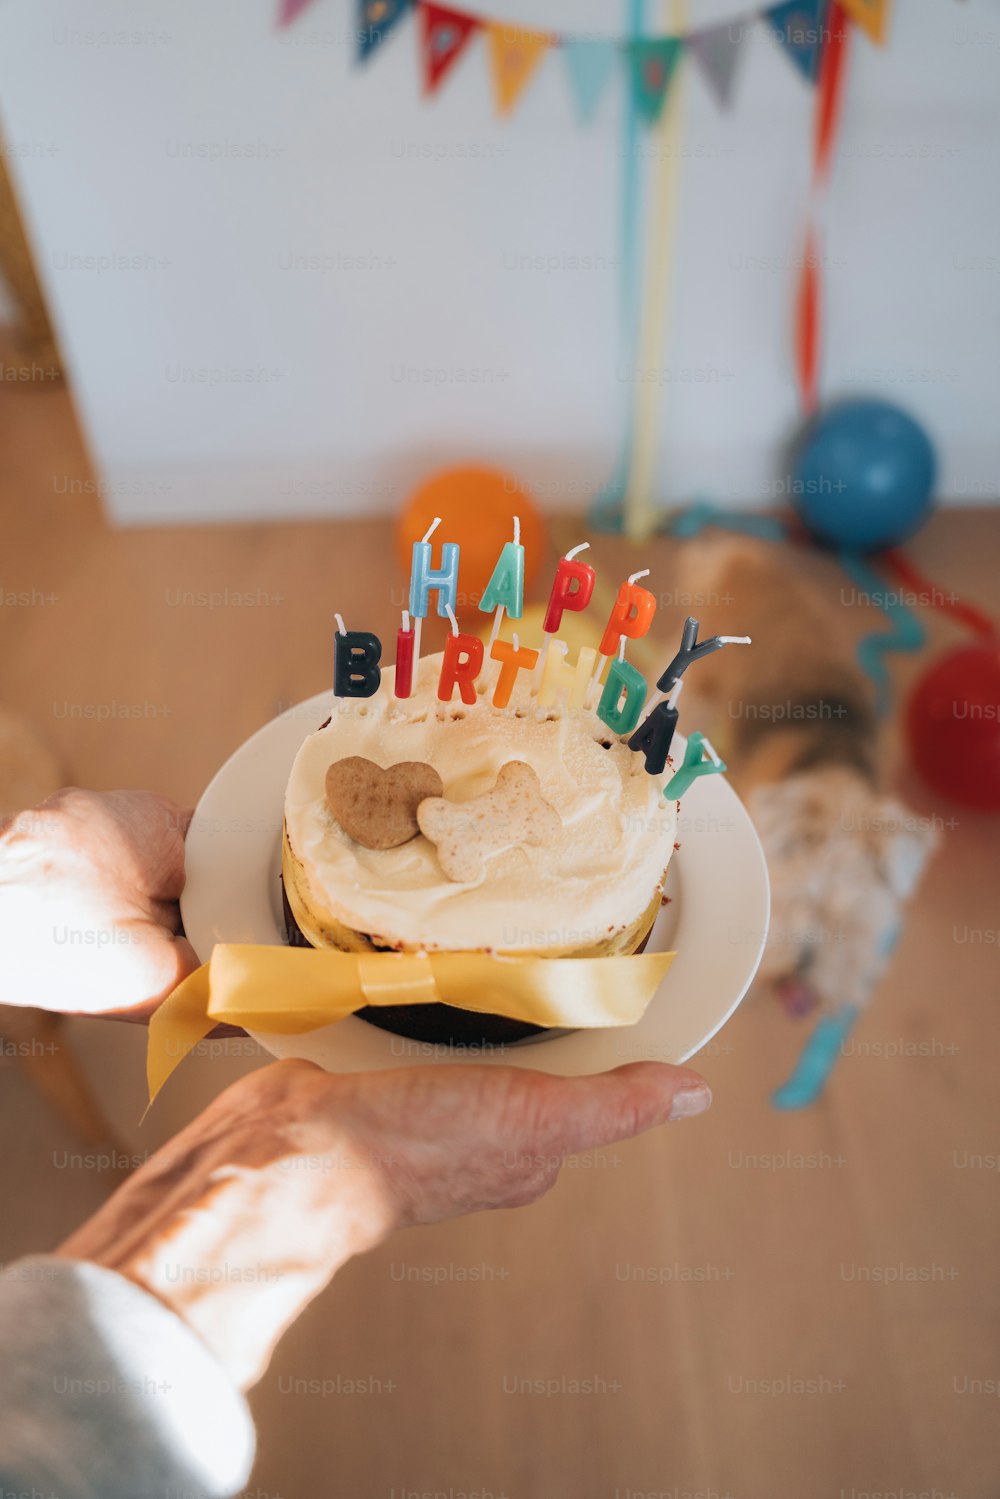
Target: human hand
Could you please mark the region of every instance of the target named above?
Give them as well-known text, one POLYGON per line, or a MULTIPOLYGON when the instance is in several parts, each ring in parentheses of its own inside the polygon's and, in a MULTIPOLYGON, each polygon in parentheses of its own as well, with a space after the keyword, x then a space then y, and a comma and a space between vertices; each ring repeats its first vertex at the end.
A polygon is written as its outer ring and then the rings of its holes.
POLYGON ((552 1186, 566 1155, 629 1138, 666 1121, 702 1113, 712 1098, 705 1082, 690 1069, 643 1061, 590 1077, 560 1078, 512 1067, 431 1066, 352 1075, 327 1074, 308 1062, 284 1060, 250 1074, 225 1091, 204 1113, 141 1167, 59 1251, 68 1257, 93 1260, 134 1280, 186 1319, 245 1388, 261 1377, 278 1338, 349 1257, 372 1247, 395 1228, 535 1201, 552 1186))
POLYGON ((121 791, 99 793, 70 788, 59 791, 39 806, 0 822, 0 923, 2 1002, 70 1013, 103 1014, 145 1019, 199 960, 180 932, 178 900, 184 881, 184 835, 191 816, 166 798, 147 792, 121 791))

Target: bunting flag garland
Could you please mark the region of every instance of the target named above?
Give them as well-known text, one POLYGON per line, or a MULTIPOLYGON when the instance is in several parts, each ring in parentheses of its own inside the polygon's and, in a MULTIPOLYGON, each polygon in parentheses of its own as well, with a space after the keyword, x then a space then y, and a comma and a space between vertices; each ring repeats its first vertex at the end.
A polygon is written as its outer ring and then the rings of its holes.
POLYGON ((519 28, 505 22, 491 22, 487 27, 487 40, 497 111, 502 116, 510 114, 542 58, 554 41, 550 35, 519 28))
POLYGON ((828 0, 785 0, 765 12, 763 18, 768 29, 809 82, 815 82, 823 49, 825 16, 828 0))
MULTIPOLYGON (((366 62, 411 8, 417 10, 419 57, 425 95, 435 95, 477 32, 483 32, 498 115, 510 117, 550 48, 563 50, 569 91, 578 117, 583 124, 593 121, 618 59, 628 84, 628 102, 624 115, 628 148, 623 176, 623 247, 624 285, 622 321, 628 350, 637 350, 640 319, 634 296, 635 230, 639 202, 634 135, 640 126, 658 129, 679 63, 688 52, 721 109, 731 108, 745 38, 752 23, 761 22, 800 75, 816 89, 813 140, 812 190, 794 302, 794 363, 801 404, 806 413, 816 408, 822 347, 822 238, 818 222, 839 124, 851 21, 880 46, 886 37, 892 0, 780 0, 727 21, 696 29, 689 28, 682 0, 667 8, 665 22, 670 34, 649 36, 642 33, 641 0, 629 0, 629 33, 623 38, 544 33, 426 0, 357 0, 357 61, 366 62)), ((637 456, 652 448, 646 422, 636 408, 629 415, 630 432, 619 471, 597 503, 609 515, 612 506, 644 514, 646 485, 636 479, 637 456)), ((657 239, 661 246, 669 242, 675 189, 664 171, 657 239)), ((314 0, 277 0, 279 26, 291 26, 314 0)))
MULTIPOLYGON (((782 52, 808 82, 816 84, 831 32, 828 13, 833 0, 786 0, 744 13, 725 23, 697 29, 675 28, 671 35, 617 38, 543 33, 426 0, 357 0, 357 60, 365 63, 411 7, 419 12, 418 45, 425 95, 434 95, 477 31, 485 32, 494 91, 500 116, 510 116, 546 52, 554 46, 563 50, 570 92, 581 123, 592 121, 618 58, 622 61, 639 120, 652 127, 660 118, 675 70, 684 54, 689 52, 721 108, 732 106, 738 65, 750 25, 759 21, 772 33, 782 52)), ((892 0, 844 0, 839 14, 849 17, 880 45, 885 39, 892 0)), ((278 0, 278 26, 289 27, 315 2, 311 0, 278 0)))
POLYGON ((565 38, 562 47, 572 94, 580 121, 588 125, 595 115, 606 86, 610 80, 617 54, 617 46, 611 39, 597 38, 565 38))
POLYGON ((887 32, 891 0, 842 0, 842 7, 851 17, 870 37, 879 46, 884 44, 887 32))
POLYGON ((693 59, 699 66, 713 94, 722 108, 727 109, 731 102, 737 67, 747 31, 744 21, 736 20, 688 36, 687 44, 693 59))
POLYGON ((434 93, 441 81, 480 26, 479 18, 430 3, 420 5, 421 49, 425 92, 429 95, 434 93))
POLYGON ((401 18, 410 8, 410 0, 360 0, 358 18, 358 60, 363 62, 380 46, 401 18))
POLYGON ((633 93, 641 117, 649 124, 654 124, 661 115, 670 81, 680 56, 683 44, 679 38, 664 37, 639 40, 630 46, 628 55, 632 78, 633 93))

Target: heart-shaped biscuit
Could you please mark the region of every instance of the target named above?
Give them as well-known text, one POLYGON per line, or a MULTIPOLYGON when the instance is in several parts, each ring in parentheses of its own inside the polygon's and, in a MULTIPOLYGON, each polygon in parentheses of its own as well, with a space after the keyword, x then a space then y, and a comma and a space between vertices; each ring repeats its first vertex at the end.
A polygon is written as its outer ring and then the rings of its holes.
POLYGON ((428 797, 440 797, 444 791, 441 777, 433 767, 423 762, 401 762, 384 769, 365 757, 351 756, 332 763, 326 772, 325 791, 327 804, 344 831, 361 846, 375 850, 386 850, 399 846, 416 836, 419 831, 416 815, 417 806, 428 797))

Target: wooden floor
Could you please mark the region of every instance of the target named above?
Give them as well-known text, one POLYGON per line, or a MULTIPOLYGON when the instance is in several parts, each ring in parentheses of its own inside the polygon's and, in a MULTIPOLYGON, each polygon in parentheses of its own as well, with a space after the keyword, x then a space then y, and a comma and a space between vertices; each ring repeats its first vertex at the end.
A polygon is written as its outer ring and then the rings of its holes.
MULTIPOLYGON (((768 1094, 788 1073, 804 1034, 767 993, 754 993, 700 1061, 717 1097, 711 1115, 578 1162, 539 1206, 405 1234, 349 1267, 288 1338, 253 1398, 261 1449, 250 1493, 293 1499, 402 1499, 408 1494, 615 1499, 691 1494, 748 1499, 859 1499, 868 1494, 994 1499, 1000 1490, 997 1232, 1000 1221, 997 1012, 1000 984, 997 823, 958 811, 922 890, 891 973, 820 1107, 790 1116, 773 1110, 768 1094), (592 1381, 591 1393, 564 1392, 574 1380, 592 1381)), ((227 754, 281 707, 317 691, 328 681, 332 608, 386 636, 395 625, 383 521, 112 533, 103 523, 88 466, 63 392, 0 387, 1 704, 24 711, 63 754, 67 778, 92 787, 149 786, 191 802, 227 754), (197 600, 229 590, 228 604, 197 600)), ((81 1157, 10 1060, 0 1060, 0 1260, 53 1245, 109 1190, 110 1175, 81 1157)), ((72 1037, 130 1153, 151 1150, 227 1081, 262 1062, 251 1042, 231 1041, 188 1063, 141 1130, 143 1038, 133 1027, 72 1021, 72 1037)), ((940 581, 995 609, 1000 513, 938 516, 912 548, 940 581)), ((660 540, 635 565, 670 576, 672 544, 660 540)), ((952 816, 905 776, 904 791, 924 814, 952 816)), ((597 544, 598 560, 616 577, 624 542, 597 544)), ((813 561, 819 583, 835 592, 842 584, 831 564, 813 561)), ((843 608, 844 629, 865 629, 867 610, 843 608)), ((931 620, 936 647, 958 637, 931 620)))

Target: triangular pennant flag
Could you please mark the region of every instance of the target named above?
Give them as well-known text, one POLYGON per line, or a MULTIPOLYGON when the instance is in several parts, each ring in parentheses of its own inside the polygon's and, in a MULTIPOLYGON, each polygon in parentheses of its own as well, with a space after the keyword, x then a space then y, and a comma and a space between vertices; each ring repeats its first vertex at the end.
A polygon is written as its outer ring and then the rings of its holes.
POLYGON ((666 37, 635 41, 627 49, 635 104, 641 117, 649 124, 655 123, 662 112, 669 84, 683 47, 679 38, 666 37))
POLYGON ((364 62, 381 44, 410 7, 410 0, 358 0, 357 59, 364 62))
POLYGON ((563 49, 571 89, 580 120, 588 124, 595 115, 599 102, 612 71, 617 51, 616 43, 609 38, 565 38, 563 49))
POLYGON ((546 34, 528 31, 505 22, 491 22, 488 26, 487 37, 497 111, 502 115, 510 113, 526 86, 542 57, 552 43, 552 37, 546 34))
POLYGON ((711 90, 722 107, 727 108, 731 101, 736 69, 746 31, 746 21, 736 20, 689 34, 687 43, 711 90))
POLYGON ((468 41, 481 24, 478 17, 465 14, 435 4, 421 3, 420 10, 421 51, 425 93, 430 94, 435 92, 442 79, 460 55, 468 41))
POLYGON ((841 6, 859 26, 863 28, 877 45, 882 45, 886 38, 891 0, 840 0, 841 6))
POLYGON ((785 0, 763 12, 762 18, 774 37, 807 80, 814 83, 818 73, 819 60, 822 52, 823 26, 827 0, 785 0))
POLYGON ((282 27, 289 25, 311 4, 313 0, 281 0, 280 10, 277 24, 282 27))

